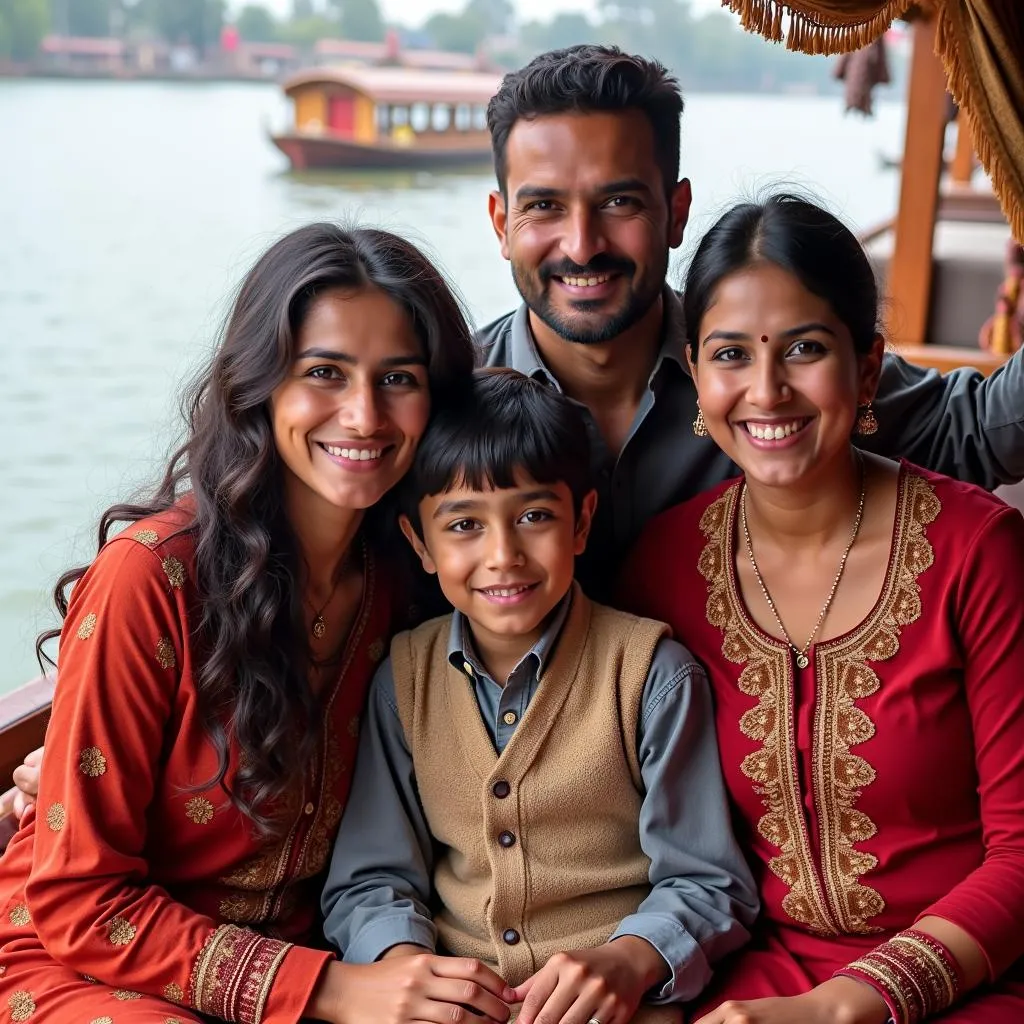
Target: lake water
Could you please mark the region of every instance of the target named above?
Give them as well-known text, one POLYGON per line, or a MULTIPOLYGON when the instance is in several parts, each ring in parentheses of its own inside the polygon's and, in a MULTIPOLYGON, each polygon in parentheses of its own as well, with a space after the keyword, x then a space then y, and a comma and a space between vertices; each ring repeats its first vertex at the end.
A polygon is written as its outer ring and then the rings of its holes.
MULTIPOLYGON (((58 572, 93 553, 96 517, 104 507, 156 476, 177 429, 175 397, 179 380, 207 353, 226 308, 226 298, 256 255, 279 234, 310 219, 336 218, 372 223, 401 232, 426 247, 458 285, 479 324, 511 308, 518 300, 485 214, 490 174, 292 174, 265 136, 266 126, 286 123, 286 103, 274 86, 0 80, 0 514, 0 692, 37 674, 31 645, 36 631, 56 621, 48 596, 58 572)), ((735 196, 784 181, 810 188, 856 227, 868 227, 895 209, 897 179, 880 168, 878 155, 901 151, 903 104, 883 101, 874 120, 844 117, 837 97, 787 97, 693 94, 684 117, 682 170, 694 183, 695 211, 687 237, 691 242, 735 196)))

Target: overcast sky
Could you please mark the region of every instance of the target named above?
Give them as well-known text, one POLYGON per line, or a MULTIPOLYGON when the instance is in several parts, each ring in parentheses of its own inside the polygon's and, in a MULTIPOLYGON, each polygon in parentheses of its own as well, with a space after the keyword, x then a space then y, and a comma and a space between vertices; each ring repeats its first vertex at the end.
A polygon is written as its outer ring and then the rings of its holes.
MULTIPOLYGON (((465 0, 378 0, 386 19, 414 26, 420 24, 431 14, 437 11, 456 11, 465 6, 465 0)), ((522 20, 546 19, 561 11, 593 11, 595 7, 593 0, 513 0, 522 20)), ((252 0, 263 4, 279 16, 287 16, 291 9, 291 0, 252 0)), ((690 0, 694 10, 708 10, 719 6, 719 0, 690 0)), ((233 0, 231 6, 236 9, 244 4, 244 0, 233 0)))

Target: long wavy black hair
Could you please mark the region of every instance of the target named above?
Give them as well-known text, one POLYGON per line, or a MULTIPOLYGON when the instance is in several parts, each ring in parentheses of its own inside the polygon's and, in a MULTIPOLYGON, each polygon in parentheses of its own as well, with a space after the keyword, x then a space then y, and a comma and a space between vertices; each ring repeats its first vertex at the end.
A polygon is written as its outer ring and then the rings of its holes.
MULTIPOLYGON (((315 298, 332 289, 379 288, 407 312, 426 354, 432 405, 435 409, 468 386, 474 363, 474 344, 462 307, 441 274, 415 246, 389 232, 316 223, 297 229, 272 245, 256 262, 240 286, 215 353, 182 393, 182 412, 187 424, 186 441, 172 454, 159 485, 149 499, 110 507, 99 520, 98 547, 103 548, 116 524, 133 522, 166 511, 190 494, 191 521, 183 528, 195 535, 196 580, 202 611, 193 638, 201 655, 195 679, 205 726, 219 757, 218 773, 203 786, 221 785, 262 832, 274 832, 279 825, 265 811, 305 769, 323 731, 316 698, 308 682, 310 657, 298 585, 300 559, 296 538, 285 514, 282 464, 273 437, 269 400, 293 363, 297 334, 315 298), (238 746, 240 768, 230 787, 226 781, 230 741, 238 746)), ((57 582, 54 599, 62 620, 67 614, 69 590, 89 566, 68 570, 57 582)), ((362 530, 371 539, 393 515, 393 506, 385 500, 364 518, 362 530)), ((40 634, 35 647, 42 668, 56 666, 43 647, 61 633, 57 628, 40 634)))

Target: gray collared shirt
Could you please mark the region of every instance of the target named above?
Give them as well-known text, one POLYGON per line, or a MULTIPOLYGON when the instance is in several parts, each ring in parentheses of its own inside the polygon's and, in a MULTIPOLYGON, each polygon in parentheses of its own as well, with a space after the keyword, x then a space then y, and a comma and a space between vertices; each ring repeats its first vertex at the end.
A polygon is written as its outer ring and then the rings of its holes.
MULTIPOLYGON (((702 668, 678 642, 664 638, 657 647, 643 690, 636 742, 645 792, 638 824, 641 846, 650 859, 651 892, 635 912, 620 922, 612 938, 630 934, 647 940, 663 957, 672 973, 654 1001, 683 1001, 695 997, 710 980, 711 964, 746 941, 757 910, 757 889, 733 834, 716 745, 709 686, 702 668)), ((376 674, 361 735, 353 783, 332 858, 322 902, 327 937, 350 962, 371 963, 396 943, 413 943, 434 950, 436 935, 430 912, 435 849, 416 789, 414 766, 397 710, 390 660, 376 674)), ((567 596, 548 629, 512 671, 504 687, 493 680, 475 654, 464 617, 455 611, 449 634, 448 658, 474 688, 482 719, 499 754, 504 749, 539 686, 569 609, 567 596)))
MULTIPOLYGON (((588 409, 581 403, 592 443, 592 465, 599 501, 586 553, 577 560, 577 578, 592 598, 613 603, 615 578, 622 560, 648 520, 658 513, 738 474, 737 468, 709 438, 697 438, 691 429, 697 413, 697 393, 685 363, 685 334, 680 297, 666 285, 660 346, 645 394, 621 452, 610 451, 588 409)), ((901 456, 925 468, 990 488, 1024 478, 1024 349, 986 380, 977 370, 962 368, 946 375, 917 367, 892 354, 886 356, 875 405, 879 428, 875 435, 857 441, 863 448, 893 457, 901 456)), ((530 326, 526 304, 482 329, 477 338, 487 365, 509 366, 560 389, 560 384, 541 359, 530 326)))

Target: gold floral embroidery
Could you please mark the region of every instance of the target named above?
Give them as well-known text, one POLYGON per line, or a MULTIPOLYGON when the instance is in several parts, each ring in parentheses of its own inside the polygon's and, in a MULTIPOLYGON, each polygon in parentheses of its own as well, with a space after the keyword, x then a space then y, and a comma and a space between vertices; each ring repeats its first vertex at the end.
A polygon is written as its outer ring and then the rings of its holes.
POLYGON ((184 585, 186 577, 184 564, 174 556, 168 556, 162 560, 162 567, 172 588, 177 589, 181 589, 184 585))
POLYGON ((376 639, 368 646, 368 655, 371 661, 376 662, 380 661, 384 654, 385 648, 383 639, 376 639))
POLYGON ((170 639, 166 637, 162 637, 158 642, 156 648, 156 659, 161 668, 168 669, 172 669, 176 667, 176 654, 172 643, 170 639))
POLYGON ((137 927, 125 919, 120 917, 114 917, 109 924, 109 941, 116 946, 123 946, 129 944, 135 936, 137 927))
POLYGON ((31 916, 28 907, 23 903, 19 903, 12 907, 9 912, 9 919, 12 925, 16 927, 23 927, 27 925, 31 922, 31 916))
POLYGON ((156 531, 148 529, 141 529, 136 531, 131 535, 134 539, 143 544, 151 547, 159 541, 159 536, 156 531))
POLYGON ((82 750, 79 756, 79 770, 86 776, 95 778, 103 775, 107 769, 107 761, 101 750, 94 746, 82 750))
POLYGON ((164 987, 163 992, 164 998, 172 1002, 179 1003, 183 1002, 185 997, 182 987, 175 983, 170 983, 164 987))
POLYGON ((113 1024, 113 1019, 108 1016, 104 1016, 93 1019, 89 1024, 113 1024))
POLYGON ((78 639, 83 641, 89 639, 94 633, 97 622, 97 617, 96 613, 88 613, 82 620, 77 630, 76 635, 78 639))
POLYGON ((84 981, 90 984, 99 984, 98 979, 90 975, 86 974, 82 974, 81 976, 84 981))
POLYGON ((0 965, 0 977, 1 977, 5 974, 7 969, 6 965, 0 965))
POLYGON ((829 896, 841 927, 848 933, 866 934, 880 930, 868 922, 884 910, 886 902, 878 892, 858 880, 877 865, 877 857, 854 846, 875 836, 875 823, 854 806, 864 788, 872 783, 877 775, 869 763, 849 749, 875 736, 875 725, 854 701, 873 695, 881 687, 880 679, 868 663, 886 661, 899 653, 901 629, 919 619, 922 611, 918 577, 934 563, 934 551, 924 531, 941 512, 941 505, 930 484, 921 477, 904 472, 898 497, 893 559, 874 613, 851 634, 821 645, 818 657, 818 679, 822 694, 815 711, 816 758, 815 795, 821 817, 822 864, 829 896))
POLYGON ((21 1022, 28 1020, 35 1013, 36 1004, 30 992, 23 990, 17 990, 11 994, 7 1001, 12 1021, 21 1022))
POLYGON ((168 1017, 170 1018, 166 1018, 164 1024, 181 1024, 181 1022, 178 1018, 174 1018, 168 1017))
POLYGON ((768 865, 790 888, 781 905, 788 915, 814 932, 867 934, 879 930, 869 921, 885 909, 881 894, 859 880, 877 865, 877 857, 854 846, 875 836, 876 825, 855 806, 863 789, 875 779, 874 768, 849 749, 874 736, 875 725, 855 702, 876 692, 881 684, 867 661, 883 661, 897 654, 901 628, 921 616, 919 575, 933 563, 934 554, 923 529, 938 516, 941 505, 925 479, 904 472, 901 481, 893 561, 874 612, 848 636, 817 646, 816 673, 819 689, 815 710, 814 788, 822 838, 821 879, 816 869, 806 828, 793 733, 792 665, 788 649, 761 636, 746 620, 733 576, 731 543, 739 487, 733 486, 706 510, 699 526, 709 541, 700 555, 699 569, 708 582, 707 620, 723 630, 722 654, 742 667, 736 686, 759 701, 740 718, 740 732, 762 745, 743 760, 742 770, 752 781, 768 812, 758 821, 758 832, 780 852, 768 865))
POLYGON ((793 716, 788 648, 781 643, 769 645, 752 629, 743 616, 733 588, 732 555, 730 547, 738 489, 735 485, 704 511, 699 528, 709 540, 698 559, 698 569, 708 581, 707 621, 723 631, 722 653, 729 661, 743 666, 736 685, 741 692, 759 701, 741 717, 740 731, 763 745, 745 757, 740 768, 755 784, 755 791, 762 799, 766 812, 758 822, 758 832, 780 851, 768 864, 789 889, 781 904, 788 915, 811 930, 835 933, 816 876, 800 798, 795 752, 788 740, 787 724, 793 716))
POLYGON ((270 907, 270 901, 265 893, 235 892, 223 899, 219 905, 219 912, 222 918, 226 921, 238 924, 249 924, 262 923, 268 920, 270 907))
POLYGON ((51 831, 58 832, 62 830, 66 822, 66 814, 64 806, 58 802, 51 805, 48 809, 46 815, 47 824, 51 831))
POLYGON ((196 796, 188 800, 185 805, 185 814, 194 824, 203 825, 209 823, 212 819, 214 815, 214 806, 209 800, 203 797, 196 796))
POLYGON ((114 998, 121 1001, 128 1001, 137 1000, 142 998, 142 994, 136 991, 121 989, 116 989, 111 993, 114 998))

